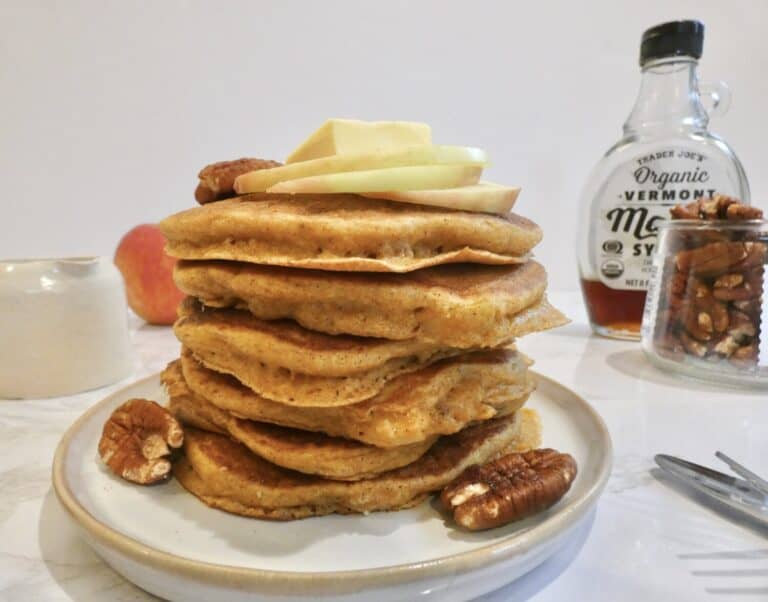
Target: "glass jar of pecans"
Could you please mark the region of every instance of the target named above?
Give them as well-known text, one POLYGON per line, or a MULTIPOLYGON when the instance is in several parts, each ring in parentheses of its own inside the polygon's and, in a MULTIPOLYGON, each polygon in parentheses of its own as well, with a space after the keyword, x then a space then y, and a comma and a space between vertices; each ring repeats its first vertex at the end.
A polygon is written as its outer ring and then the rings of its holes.
POLYGON ((768 308, 764 294, 765 265, 768 261, 768 221, 762 219, 762 210, 744 205, 732 198, 716 194, 712 199, 705 199, 671 209, 671 219, 660 227, 642 329, 643 348, 652 363, 662 368, 699 378, 723 383, 768 387, 768 308))

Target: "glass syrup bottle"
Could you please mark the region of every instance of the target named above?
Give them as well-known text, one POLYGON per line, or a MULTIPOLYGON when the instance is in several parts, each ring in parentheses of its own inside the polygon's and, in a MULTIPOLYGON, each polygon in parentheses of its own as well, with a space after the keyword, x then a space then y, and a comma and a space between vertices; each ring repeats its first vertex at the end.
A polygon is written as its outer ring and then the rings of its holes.
POLYGON ((623 138, 609 149, 593 171, 582 194, 578 256, 582 290, 592 327, 596 333, 615 338, 638 339, 659 222, 668 218, 670 207, 719 193, 736 197, 749 204, 749 187, 743 168, 731 148, 721 139, 707 130, 709 116, 702 102, 702 93, 712 101, 711 114, 726 112, 729 102, 729 91, 723 82, 711 86, 699 85, 696 68, 703 49, 704 25, 697 21, 677 21, 656 26, 643 33, 640 50, 641 86, 635 105, 623 127, 623 138))

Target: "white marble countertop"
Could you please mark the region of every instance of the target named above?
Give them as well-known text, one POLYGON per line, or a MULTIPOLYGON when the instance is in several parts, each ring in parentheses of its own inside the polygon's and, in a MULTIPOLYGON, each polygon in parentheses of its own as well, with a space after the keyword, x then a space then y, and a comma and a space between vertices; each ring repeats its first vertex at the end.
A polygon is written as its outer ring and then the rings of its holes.
MULTIPOLYGON (((518 346, 536 360, 536 369, 575 390, 595 406, 607 423, 614 441, 615 457, 613 475, 593 517, 559 554, 506 589, 484 597, 484 601, 532 600, 542 602, 573 600, 607 601, 768 599, 768 531, 696 502, 689 493, 652 474, 654 453, 665 452, 715 466, 714 451, 720 449, 759 473, 768 474, 768 393, 727 389, 680 379, 660 372, 646 363, 638 344, 595 338, 589 332, 579 293, 550 293, 552 300, 575 320, 572 324, 550 333, 542 333, 521 339, 518 346)), ((135 379, 158 371, 179 352, 170 328, 150 327, 131 317, 132 336, 139 362, 135 376, 114 386, 71 397, 36 401, 0 401, 0 601, 64 600, 149 600, 153 598, 125 581, 101 561, 80 537, 57 501, 51 487, 50 472, 54 450, 63 432, 90 405, 135 379)))

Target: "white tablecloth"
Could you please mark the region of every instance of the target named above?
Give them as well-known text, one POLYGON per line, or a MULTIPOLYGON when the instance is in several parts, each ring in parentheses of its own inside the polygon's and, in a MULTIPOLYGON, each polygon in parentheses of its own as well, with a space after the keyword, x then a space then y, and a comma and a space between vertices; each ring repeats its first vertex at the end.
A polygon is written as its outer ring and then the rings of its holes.
MULTIPOLYGON (((573 318, 573 323, 561 329, 524 338, 518 346, 536 360, 536 369, 576 391, 595 406, 609 426, 616 452, 613 474, 593 518, 562 551, 530 574, 483 600, 496 602, 529 599, 537 602, 731 599, 768 600, 768 530, 746 524, 735 513, 725 514, 697 503, 689 493, 652 474, 654 453, 665 452, 715 466, 714 451, 720 449, 763 475, 768 475, 768 393, 719 388, 677 378, 654 369, 645 360, 638 344, 591 337, 578 292, 550 293, 551 300, 573 318)), ((86 408, 131 381, 158 371, 179 352, 170 328, 150 327, 132 316, 131 327, 138 368, 133 378, 113 386, 71 397, 34 401, 0 400, 0 601, 64 600, 148 600, 153 598, 125 581, 101 561, 79 537, 51 490, 50 471, 54 450, 63 432, 86 408)))

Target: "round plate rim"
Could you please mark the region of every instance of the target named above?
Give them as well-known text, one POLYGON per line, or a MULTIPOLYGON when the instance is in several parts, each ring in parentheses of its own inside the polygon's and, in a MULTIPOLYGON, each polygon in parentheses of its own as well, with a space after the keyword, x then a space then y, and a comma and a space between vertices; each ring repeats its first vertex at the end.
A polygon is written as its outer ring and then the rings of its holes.
POLYGON ((602 418, 587 401, 570 389, 553 379, 531 371, 539 381, 566 391, 581 408, 592 420, 597 428, 605 452, 600 463, 598 477, 585 494, 570 505, 568 512, 558 513, 521 534, 509 536, 474 550, 423 561, 368 569, 314 572, 282 571, 224 565, 195 560, 160 550, 131 538, 99 520, 84 508, 70 488, 65 475, 65 461, 71 441, 89 419, 129 389, 159 380, 159 372, 139 380, 111 394, 84 412, 67 430, 57 446, 52 467, 53 488, 61 504, 87 536, 98 544, 121 553, 139 564, 212 584, 234 586, 262 585, 277 582, 299 586, 311 586, 316 593, 323 591, 323 586, 338 589, 339 582, 354 589, 440 576, 446 574, 455 575, 501 562, 516 555, 523 554, 541 542, 546 541, 576 525, 592 507, 606 485, 611 472, 613 451, 609 432, 602 418))

